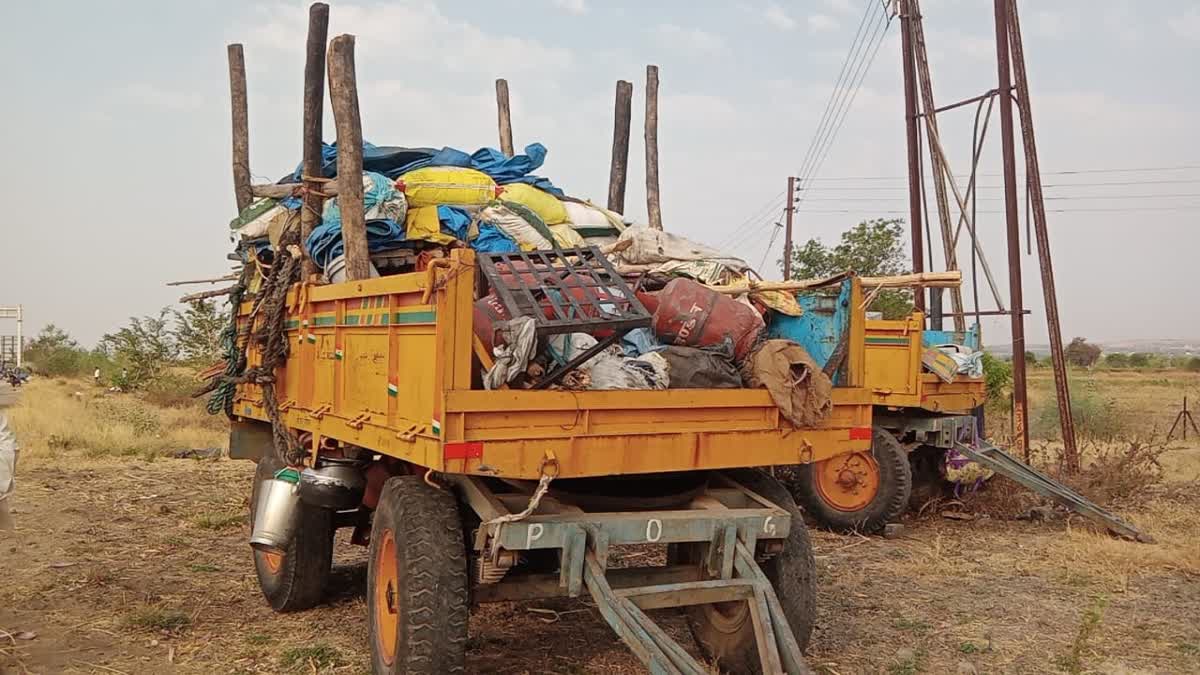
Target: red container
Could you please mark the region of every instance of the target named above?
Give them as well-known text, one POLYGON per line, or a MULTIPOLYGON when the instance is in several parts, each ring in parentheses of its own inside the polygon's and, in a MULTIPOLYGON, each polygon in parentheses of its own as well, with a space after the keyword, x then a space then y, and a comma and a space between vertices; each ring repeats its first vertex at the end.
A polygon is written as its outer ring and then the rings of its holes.
POLYGON ((733 343, 735 361, 740 361, 746 357, 764 327, 761 316, 752 308, 690 279, 678 278, 668 283, 665 288, 657 293, 659 303, 653 318, 653 329, 659 340, 668 344, 696 347, 706 347, 720 344, 727 339, 733 343))

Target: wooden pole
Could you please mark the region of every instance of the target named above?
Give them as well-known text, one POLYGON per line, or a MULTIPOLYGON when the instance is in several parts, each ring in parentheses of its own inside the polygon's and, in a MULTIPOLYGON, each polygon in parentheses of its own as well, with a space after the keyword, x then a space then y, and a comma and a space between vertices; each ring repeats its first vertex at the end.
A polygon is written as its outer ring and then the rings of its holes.
MULTIPOLYGON (((912 8, 910 3, 905 1, 900 7, 902 67, 904 94, 906 142, 908 164, 909 216, 912 268, 914 273, 924 272, 924 242, 921 228, 922 218, 922 205, 920 191, 921 173, 919 163, 919 151, 916 112, 916 93, 911 30, 912 8)), ((920 288, 914 288, 914 308, 923 313, 927 310, 924 290, 920 288)))
POLYGON ((793 242, 793 223, 795 208, 795 176, 789 176, 787 180, 787 190, 785 198, 785 210, 786 214, 785 237, 783 264, 783 277, 785 281, 791 281, 793 242))
POLYGON ((232 136, 232 168, 234 193, 239 212, 247 207, 253 200, 250 188, 251 178, 249 166, 248 115, 247 92, 243 46, 237 43, 228 45, 227 49, 231 100, 232 136))
POLYGON ((621 80, 616 83, 614 118, 614 127, 607 208, 616 213, 624 214, 626 181, 628 161, 631 118, 632 83, 621 80))
POLYGON ((353 35, 343 34, 330 41, 328 53, 328 68, 330 95, 337 133, 338 167, 337 175, 339 187, 338 199, 345 256, 347 279, 351 281, 367 279, 370 275, 370 261, 365 227, 362 178, 362 133, 356 82, 353 35))
POLYGON ((659 170, 657 133, 658 121, 658 66, 648 64, 646 72, 646 94, 644 132, 646 167, 646 190, 649 225, 652 229, 663 230, 659 187, 659 170))
POLYGON ((514 156, 508 83, 505 79, 497 79, 495 83, 498 111, 499 138, 502 153, 510 157, 514 156))
MULTIPOLYGON (((327 40, 329 6, 324 3, 315 3, 310 6, 304 77, 303 123, 302 132, 303 176, 320 177, 322 166, 323 104, 324 89, 325 59, 327 40)), ((316 191, 320 189, 320 184, 309 181, 305 184, 307 188, 300 218, 302 246, 321 219, 323 199, 316 191)), ((316 272, 315 264, 305 251, 302 261, 302 279, 307 279, 316 272)))

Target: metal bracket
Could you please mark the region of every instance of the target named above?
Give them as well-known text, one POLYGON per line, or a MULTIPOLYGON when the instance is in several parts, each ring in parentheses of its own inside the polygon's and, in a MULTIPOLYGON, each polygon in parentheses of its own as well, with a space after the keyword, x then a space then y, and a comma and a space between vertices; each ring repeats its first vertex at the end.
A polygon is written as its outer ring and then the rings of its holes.
POLYGON ((322 419, 325 414, 331 410, 331 404, 323 404, 310 412, 310 416, 314 419, 318 420, 322 419))
POLYGON ((361 430, 365 423, 369 422, 371 419, 371 413, 361 413, 354 418, 346 422, 346 425, 357 430, 361 430))

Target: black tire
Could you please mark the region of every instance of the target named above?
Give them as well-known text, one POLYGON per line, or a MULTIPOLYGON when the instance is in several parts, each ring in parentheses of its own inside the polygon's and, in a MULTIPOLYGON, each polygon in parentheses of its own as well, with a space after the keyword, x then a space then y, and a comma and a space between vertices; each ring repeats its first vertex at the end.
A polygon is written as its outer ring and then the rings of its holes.
MULTIPOLYGON (((301 503, 299 520, 294 537, 281 558, 273 561, 269 554, 253 548, 253 560, 260 589, 271 608, 278 612, 291 612, 312 608, 321 601, 330 575, 333 549, 333 512, 301 503)), ((261 482, 273 477, 283 463, 271 455, 258 461, 250 503, 251 528, 261 482)))
MULTIPOLYGON (((908 507, 912 489, 912 474, 907 453, 896 438, 885 429, 876 426, 873 430, 871 453, 878 471, 878 487, 870 501, 857 510, 845 510, 834 507, 822 496, 816 484, 819 467, 814 464, 800 465, 796 471, 796 498, 820 526, 834 531, 872 533, 877 532, 904 513, 908 507)), ((824 461, 839 461, 837 457, 824 461)))
POLYGON ((455 497, 449 492, 432 487, 416 476, 396 476, 384 484, 372 527, 367 592, 368 620, 374 673, 444 674, 464 672, 468 633, 468 573, 463 531, 455 497), (386 617, 394 617, 394 637, 389 639, 386 617), (386 576, 389 563, 394 566, 395 577, 386 576), (392 659, 388 663, 388 643, 392 659))
POLYGON ((916 448, 909 453, 909 461, 912 478, 912 487, 909 502, 909 510, 915 512, 919 511, 929 503, 942 495, 947 484, 941 470, 945 458, 946 450, 931 446, 923 445, 916 448))
MULTIPOLYGON (((773 586, 793 634, 802 651, 808 646, 816 618, 816 571, 812 547, 801 512, 786 487, 776 479, 760 470, 749 469, 730 472, 731 477, 790 513, 792 517, 790 530, 782 551, 760 565, 773 586)), ((738 673, 760 673, 761 669, 752 622, 744 602, 724 608, 708 605, 686 607, 684 611, 696 642, 707 655, 717 660, 723 672, 738 673)), ((674 553, 686 562, 698 562, 707 545, 678 546, 674 553)))

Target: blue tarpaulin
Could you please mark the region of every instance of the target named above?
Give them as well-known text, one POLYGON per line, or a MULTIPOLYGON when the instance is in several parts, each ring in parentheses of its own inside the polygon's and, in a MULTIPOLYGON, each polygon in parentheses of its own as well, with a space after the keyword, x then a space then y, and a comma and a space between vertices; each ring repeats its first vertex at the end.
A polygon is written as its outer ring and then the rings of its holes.
MULTIPOLYGON (((429 148, 407 148, 376 145, 363 141, 363 171, 379 173, 393 180, 406 172, 429 166, 453 166, 473 168, 489 175, 499 184, 522 182, 529 184, 559 197, 565 196, 563 191, 555 186, 547 179, 530 173, 543 165, 547 151, 541 143, 533 143, 525 146, 525 153, 509 157, 494 148, 482 148, 469 155, 463 151, 448 147, 437 150, 429 148)), ((328 178, 336 176, 337 149, 335 143, 322 145, 322 175, 328 178)), ((301 179, 302 167, 298 165, 294 173, 283 180, 296 183, 301 179)))
POLYGON ((465 211, 461 209, 443 205, 438 206, 438 216, 440 223, 440 228, 443 232, 463 241, 467 239, 468 230, 471 220, 471 216, 465 211))
POLYGON ((519 248, 515 241, 494 224, 482 223, 479 227, 479 234, 469 245, 476 251, 488 253, 494 253, 517 252, 519 248))
MULTIPOLYGON (((341 221, 326 221, 314 229, 304 244, 313 261, 323 269, 333 260, 345 252, 341 232, 341 221)), ((373 252, 395 248, 405 241, 405 227, 389 219, 366 221, 368 249, 373 252)))

